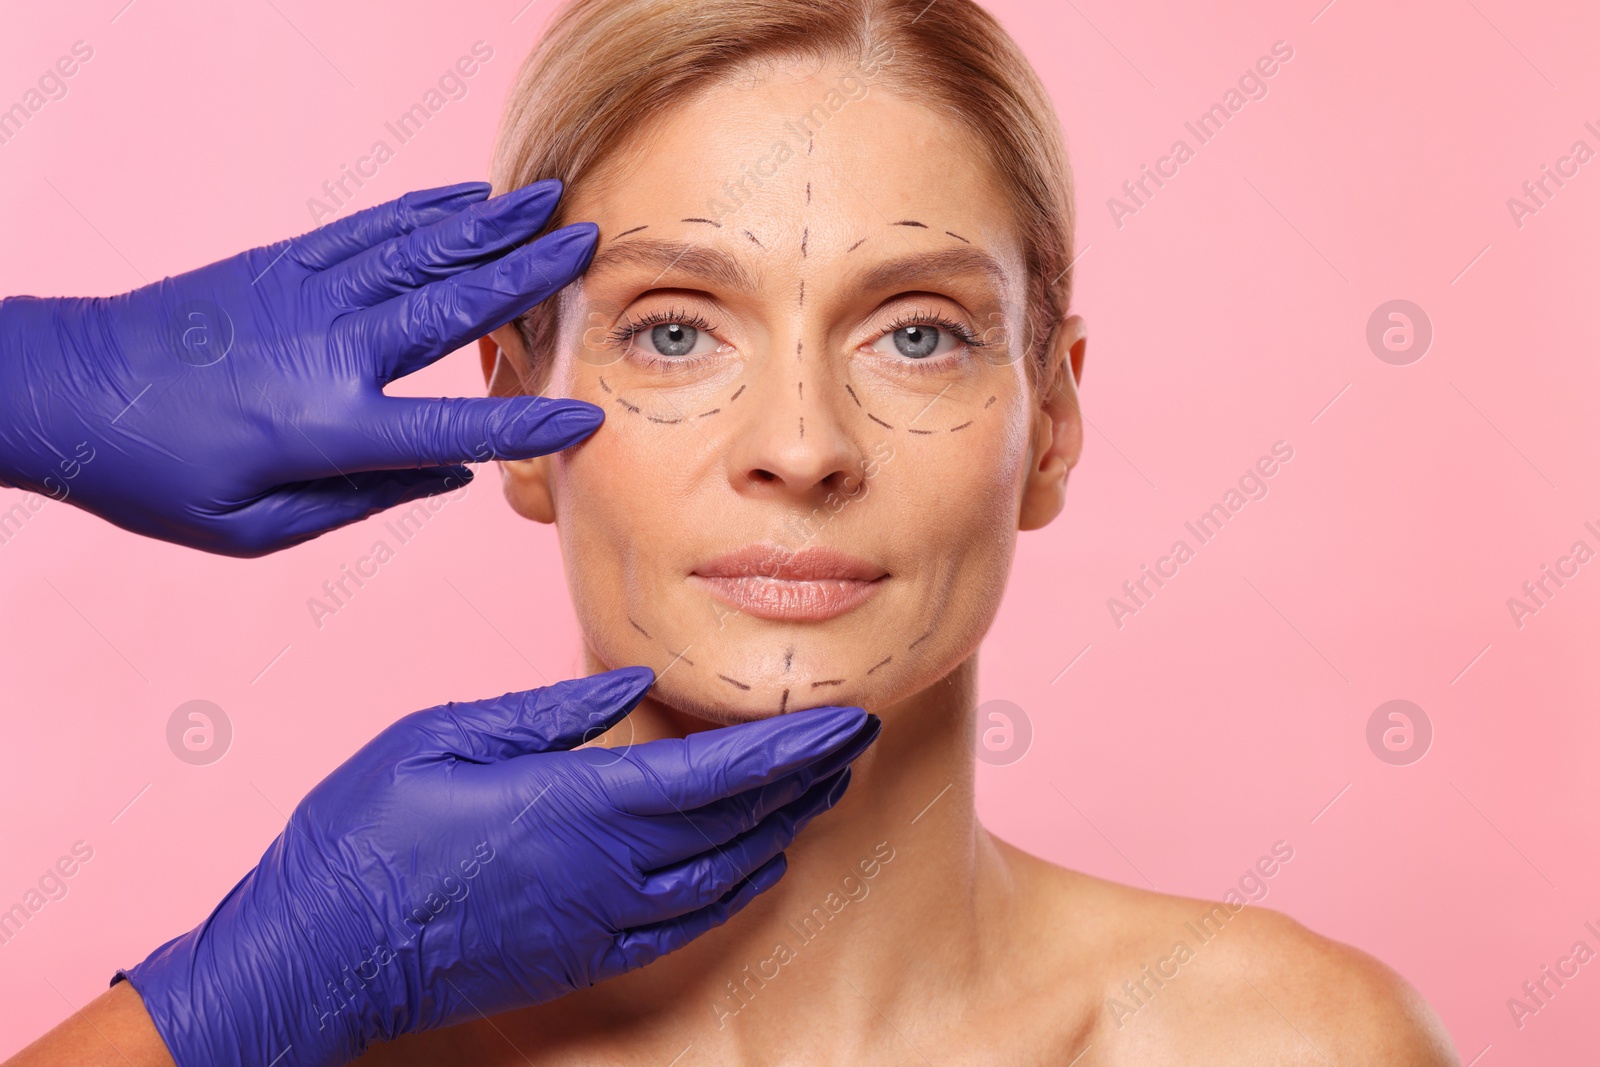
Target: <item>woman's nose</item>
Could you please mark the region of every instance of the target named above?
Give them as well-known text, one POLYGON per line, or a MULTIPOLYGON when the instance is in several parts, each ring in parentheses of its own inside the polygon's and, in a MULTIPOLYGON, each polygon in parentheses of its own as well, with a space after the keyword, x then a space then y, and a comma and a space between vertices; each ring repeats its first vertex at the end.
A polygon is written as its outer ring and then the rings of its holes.
POLYGON ((840 490, 850 490, 846 482, 859 473, 863 453, 861 445, 843 419, 848 414, 838 402, 850 403, 836 370, 820 359, 805 360, 799 337, 773 340, 775 351, 788 353, 784 358, 767 353, 747 363, 746 380, 752 404, 741 412, 745 423, 732 438, 729 451, 730 477, 738 491, 778 495, 809 502, 840 490))

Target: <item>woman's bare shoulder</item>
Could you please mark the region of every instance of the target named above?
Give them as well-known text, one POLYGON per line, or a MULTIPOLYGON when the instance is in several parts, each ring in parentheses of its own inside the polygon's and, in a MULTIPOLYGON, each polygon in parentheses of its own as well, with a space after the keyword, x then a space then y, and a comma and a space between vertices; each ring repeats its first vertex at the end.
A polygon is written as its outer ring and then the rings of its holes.
POLYGON ((1260 907, 1173 896, 1127 886, 1061 868, 997 841, 1015 876, 1038 953, 1041 988, 1081 988, 1084 969, 1090 968, 1102 998, 1080 1067, 1201 1062, 1311 1064, 1347 1062, 1443 1067, 1460 1064, 1446 1032, 1428 1003, 1396 972, 1365 952, 1319 935, 1283 913, 1260 907))

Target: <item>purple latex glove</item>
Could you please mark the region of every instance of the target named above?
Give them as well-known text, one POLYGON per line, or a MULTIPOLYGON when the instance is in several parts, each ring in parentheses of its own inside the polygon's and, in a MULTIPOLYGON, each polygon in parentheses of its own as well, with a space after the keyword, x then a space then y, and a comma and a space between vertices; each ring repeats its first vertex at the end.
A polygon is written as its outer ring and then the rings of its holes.
POLYGON ((877 737, 879 720, 856 708, 823 708, 627 747, 569 750, 624 717, 655 680, 649 668, 636 667, 475 703, 454 703, 407 716, 378 736, 307 794, 260 862, 201 924, 126 972, 179 1067, 206 1065, 327 1065, 355 1060, 371 1043, 552 999, 652 961, 723 922, 785 873, 784 849, 804 825, 843 796, 853 760, 877 737))
POLYGON ((110 299, 12 297, 0 302, 0 483, 63 498, 128 530, 213 552, 252 557, 292 545, 397 504, 459 487, 472 477, 462 463, 547 454, 582 440, 604 420, 600 409, 580 401, 532 398, 386 398, 383 387, 502 325, 559 290, 586 269, 598 235, 594 224, 576 223, 524 245, 548 221, 562 192, 560 182, 545 180, 488 201, 482 182, 413 193, 310 232, 110 299))

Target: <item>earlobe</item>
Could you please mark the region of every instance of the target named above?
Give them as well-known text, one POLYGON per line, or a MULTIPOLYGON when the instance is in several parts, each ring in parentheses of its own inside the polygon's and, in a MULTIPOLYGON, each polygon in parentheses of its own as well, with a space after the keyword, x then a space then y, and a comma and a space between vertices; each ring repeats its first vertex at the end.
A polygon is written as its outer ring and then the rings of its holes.
POLYGON ((1082 377, 1087 344, 1086 327, 1081 316, 1072 315, 1061 321, 1052 335, 1044 381, 1051 384, 1049 394, 1041 398, 1034 414, 1033 444, 1021 502, 1019 530, 1042 529, 1064 509, 1068 476, 1082 454, 1083 426, 1077 389, 1082 377))
MULTIPOLYGON (((514 511, 526 518, 546 524, 554 522, 555 512, 550 486, 548 457, 536 457, 531 459, 497 461, 500 468, 504 495, 514 511)), ((508 325, 479 340, 480 361, 490 396, 522 396, 527 364, 520 336, 513 327, 508 325)))

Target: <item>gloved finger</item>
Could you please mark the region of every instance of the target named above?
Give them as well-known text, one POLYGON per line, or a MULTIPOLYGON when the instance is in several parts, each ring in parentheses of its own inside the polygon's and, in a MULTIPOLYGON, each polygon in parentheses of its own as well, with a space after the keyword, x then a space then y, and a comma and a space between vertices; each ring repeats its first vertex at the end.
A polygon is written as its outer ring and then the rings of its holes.
POLYGON ((382 241, 401 235, 455 213, 488 196, 492 186, 481 182, 470 182, 407 193, 396 199, 352 214, 294 239, 289 255, 301 265, 314 270, 326 269, 382 241))
POLYGON ((543 228, 559 201, 563 184, 554 179, 538 182, 466 208, 444 218, 375 245, 323 272, 317 279, 334 305, 355 309, 367 307, 460 272, 522 243, 543 228))
POLYGON ((602 966, 602 977, 610 977, 642 966, 689 943, 711 929, 721 925, 782 878, 787 868, 787 856, 780 852, 710 905, 684 916, 628 929, 617 936, 614 946, 602 966))
POLYGON ((284 485, 229 513, 220 525, 217 544, 203 546, 222 554, 250 558, 291 546, 398 505, 459 489, 474 478, 470 469, 462 466, 438 466, 420 470, 355 472, 284 485))
POLYGON ((639 665, 479 701, 452 703, 407 715, 400 723, 426 740, 434 752, 474 763, 492 763, 525 755, 572 748, 611 727, 634 708, 655 681, 654 671, 639 665))
POLYGON ((599 231, 593 223, 578 223, 562 228, 493 261, 434 282, 377 305, 340 317, 333 326, 333 342, 347 348, 355 361, 371 367, 382 383, 407 375, 503 325, 563 288, 587 268, 599 231))
POLYGON ((344 435, 338 446, 327 446, 334 461, 347 470, 422 467, 446 463, 480 463, 495 459, 522 459, 560 451, 588 437, 604 420, 603 409, 583 401, 532 397, 407 398, 383 396, 356 418, 355 432, 344 435))
POLYGON ((637 815, 658 815, 687 811, 762 786, 822 758, 853 740, 867 719, 864 710, 852 707, 823 707, 691 734, 683 738, 666 738, 614 749, 594 748, 575 752, 603 770, 610 800, 621 810, 637 815))
POLYGON ((751 830, 684 861, 648 873, 640 897, 627 899, 618 921, 630 927, 695 911, 715 902, 734 885, 788 847, 801 830, 818 815, 834 806, 847 790, 851 773, 849 767, 817 783, 800 797, 776 811, 751 830))
POLYGON ((651 867, 682 861, 710 846, 722 843, 749 831, 814 788, 814 783, 836 777, 876 740, 882 723, 876 716, 869 715, 861 730, 847 743, 821 759, 769 784, 697 808, 654 817, 659 827, 651 833, 641 851, 645 863, 651 867))

